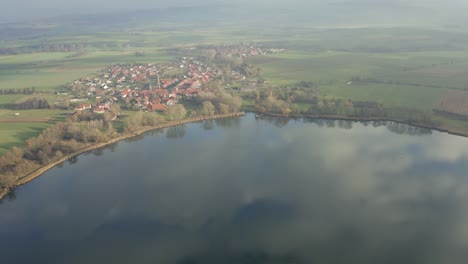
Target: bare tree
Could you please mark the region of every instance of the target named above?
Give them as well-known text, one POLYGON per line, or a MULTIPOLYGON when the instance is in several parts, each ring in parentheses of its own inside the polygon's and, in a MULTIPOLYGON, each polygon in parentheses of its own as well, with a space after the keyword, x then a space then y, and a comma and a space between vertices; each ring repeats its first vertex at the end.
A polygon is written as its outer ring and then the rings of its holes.
POLYGON ((185 118, 187 114, 187 112, 184 106, 180 104, 175 105, 171 106, 170 106, 166 108, 165 112, 167 116, 168 119, 172 121, 176 121, 181 120, 185 118))
POLYGON ((201 115, 202 114, 204 116, 211 116, 215 114, 215 108, 213 104, 209 101, 206 101, 202 103, 201 115))

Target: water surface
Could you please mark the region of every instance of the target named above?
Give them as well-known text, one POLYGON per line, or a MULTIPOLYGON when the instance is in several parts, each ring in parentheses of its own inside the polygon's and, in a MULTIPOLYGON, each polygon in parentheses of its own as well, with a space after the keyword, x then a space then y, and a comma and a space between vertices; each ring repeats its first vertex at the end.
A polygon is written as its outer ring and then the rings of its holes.
POLYGON ((106 148, 79 156, 50 171, 35 181, 16 190, 14 195, 0 204, 0 256, 2 263, 386 263, 412 264, 468 263, 468 139, 394 123, 358 123, 339 121, 284 120, 280 119, 257 120, 251 115, 244 117, 190 124, 149 133, 142 137, 118 143, 106 148))

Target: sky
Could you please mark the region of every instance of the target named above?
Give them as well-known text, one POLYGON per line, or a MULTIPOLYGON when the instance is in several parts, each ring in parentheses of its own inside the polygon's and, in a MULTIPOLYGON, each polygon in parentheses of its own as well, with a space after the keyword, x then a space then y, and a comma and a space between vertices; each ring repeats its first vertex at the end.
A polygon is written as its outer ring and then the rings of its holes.
POLYGON ((433 7, 455 10, 466 10, 468 13, 468 1, 462 0, 232 0, 228 1, 212 0, 111 0, 7 0, 0 0, 1 7, 0 12, 0 20, 7 21, 14 21, 72 14, 91 14, 130 10, 139 10, 151 8, 178 6, 215 4, 220 5, 255 6, 270 6, 294 8, 300 9, 313 6, 318 4, 343 3, 354 5, 389 5, 433 7))

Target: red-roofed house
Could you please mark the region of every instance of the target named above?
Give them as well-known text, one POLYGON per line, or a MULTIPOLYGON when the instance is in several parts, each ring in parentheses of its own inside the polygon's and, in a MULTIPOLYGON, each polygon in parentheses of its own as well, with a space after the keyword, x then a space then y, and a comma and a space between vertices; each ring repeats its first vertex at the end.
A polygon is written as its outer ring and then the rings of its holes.
POLYGON ((155 104, 151 103, 147 105, 147 111, 151 111, 149 112, 156 111, 164 111, 166 109, 166 105, 162 104, 155 104))
POLYGON ((102 107, 97 107, 93 109, 93 112, 99 114, 103 114, 107 111, 102 107))
POLYGON ((86 104, 82 104, 74 108, 76 109, 73 110, 79 111, 89 109, 93 108, 91 107, 93 106, 89 103, 84 103, 86 104))

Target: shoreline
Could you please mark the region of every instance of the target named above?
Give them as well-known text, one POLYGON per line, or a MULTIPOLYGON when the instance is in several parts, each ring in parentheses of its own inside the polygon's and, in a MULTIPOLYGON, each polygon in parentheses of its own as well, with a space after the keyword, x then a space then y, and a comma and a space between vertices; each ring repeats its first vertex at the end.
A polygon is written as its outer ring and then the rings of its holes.
MULTIPOLYGON (((79 150, 69 154, 56 161, 47 164, 19 179, 15 183, 13 187, 17 187, 28 183, 39 177, 46 172, 69 159, 90 151, 104 147, 124 140, 132 138, 153 130, 161 129, 189 123, 197 122, 206 120, 210 120, 244 116, 243 112, 231 114, 218 115, 203 117, 190 118, 178 121, 170 121, 163 124, 143 128, 132 133, 122 135, 104 142, 88 145, 79 150)), ((436 131, 462 137, 468 137, 468 132, 461 131, 411 122, 391 118, 373 117, 354 117, 335 115, 286 115, 271 113, 260 113, 264 116, 282 118, 307 118, 316 119, 337 120, 356 121, 354 122, 365 121, 383 121, 400 123, 436 131)), ((11 191, 8 189, 4 189, 0 191, 0 201, 11 191)))
POLYGON ((399 120, 394 118, 372 117, 353 117, 337 115, 286 115, 270 113, 261 113, 262 115, 271 117, 292 118, 308 118, 315 119, 336 120, 353 121, 357 122, 362 121, 383 121, 399 123, 405 124, 417 127, 424 128, 452 135, 464 137, 468 137, 468 131, 463 131, 446 128, 418 123, 411 122, 403 120, 399 120))
POLYGON ((0 200, 2 200, 9 192, 9 190, 8 189, 4 189, 0 191, 0 200))
MULTIPOLYGON (((87 152, 107 146, 124 140, 132 138, 153 130, 161 129, 175 126, 190 123, 202 121, 206 120, 210 120, 244 116, 245 114, 241 112, 231 114, 217 115, 184 119, 179 121, 170 121, 159 125, 146 127, 131 133, 121 135, 115 138, 113 138, 105 142, 98 143, 85 146, 79 150, 64 156, 58 160, 47 164, 30 173, 19 179, 14 183, 13 188, 26 184, 36 179, 46 172, 60 164, 72 158, 87 152)), ((0 191, 0 201, 10 192, 10 189, 4 189, 0 191)))

